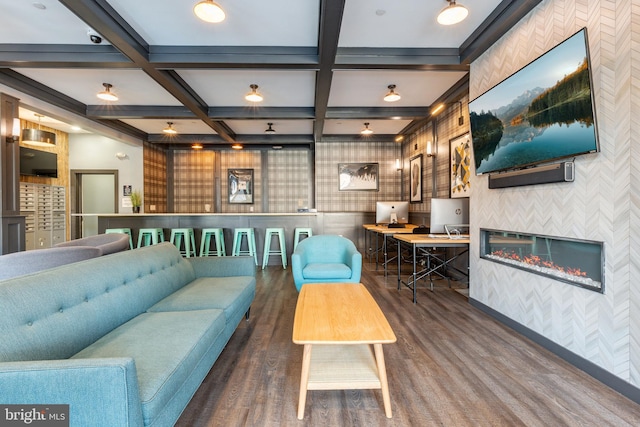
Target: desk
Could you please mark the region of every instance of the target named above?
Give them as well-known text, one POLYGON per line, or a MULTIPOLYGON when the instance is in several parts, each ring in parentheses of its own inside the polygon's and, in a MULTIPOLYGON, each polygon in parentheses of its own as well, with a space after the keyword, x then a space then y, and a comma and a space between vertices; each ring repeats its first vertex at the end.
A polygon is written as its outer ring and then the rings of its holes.
POLYGON ((296 306, 293 329, 293 343, 304 345, 297 419, 304 419, 307 390, 362 389, 381 389, 386 416, 391 419, 392 415, 382 344, 394 343, 396 338, 387 320, 372 296, 362 284, 346 283, 306 284, 302 286, 296 306), (372 354, 370 345, 373 345, 374 353, 372 354))
MULTIPOLYGON (((469 237, 457 239, 449 239, 448 237, 438 238, 434 238, 424 234, 394 234, 393 238, 397 240, 398 248, 398 254, 400 254, 402 244, 411 246, 412 254, 412 262, 413 270, 411 276, 403 283, 401 276, 401 269, 400 256, 398 256, 398 290, 400 290, 402 284, 413 290, 413 302, 416 303, 417 299, 417 281, 422 278, 432 273, 443 266, 446 266, 469 250, 469 245, 470 241, 469 237), (434 267, 429 266, 421 271, 417 271, 417 257, 418 253, 425 253, 427 248, 463 248, 463 251, 457 253, 449 259, 439 260, 441 263, 434 267)), ((464 272, 456 269, 465 275, 468 276, 468 272, 464 272)))
MULTIPOLYGON (((388 258, 387 245, 387 237, 397 234, 411 234, 417 226, 412 224, 405 224, 405 227, 401 228, 390 228, 386 225, 366 224, 362 226, 370 233, 375 233, 376 237, 376 247, 375 251, 376 255, 376 271, 379 264, 378 252, 379 254, 380 248, 383 252, 384 258, 383 267, 384 265, 385 278, 387 275, 387 267, 389 263, 393 261, 396 257, 388 258), (382 248, 379 247, 378 240, 379 234, 383 236, 383 241, 382 248)), ((371 254, 372 250, 370 241, 368 246, 369 256, 369 261, 371 261, 371 254)), ((367 239, 365 237, 365 244, 367 239)))

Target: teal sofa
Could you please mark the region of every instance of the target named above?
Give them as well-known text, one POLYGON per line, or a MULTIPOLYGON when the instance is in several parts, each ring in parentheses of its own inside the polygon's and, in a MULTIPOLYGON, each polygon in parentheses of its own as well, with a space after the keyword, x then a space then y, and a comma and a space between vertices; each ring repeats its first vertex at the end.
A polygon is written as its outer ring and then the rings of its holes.
POLYGON ((352 241, 339 235, 315 235, 302 240, 298 245, 291 258, 292 271, 296 288, 299 292, 304 283, 322 283, 337 282, 356 283, 360 282, 362 267, 362 256, 352 241))
POLYGON ((231 257, 183 258, 173 244, 163 244, 122 252, 0 281, 0 404, 69 404, 70 425, 79 427, 170 426, 174 424, 222 351, 243 317, 248 319, 249 309, 255 295, 255 266, 251 257, 231 257))

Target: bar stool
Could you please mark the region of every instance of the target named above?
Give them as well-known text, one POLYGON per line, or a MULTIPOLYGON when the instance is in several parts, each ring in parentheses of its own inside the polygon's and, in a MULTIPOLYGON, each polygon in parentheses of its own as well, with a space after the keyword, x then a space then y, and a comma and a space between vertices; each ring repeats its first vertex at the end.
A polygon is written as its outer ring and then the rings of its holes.
POLYGON ((207 229, 202 229, 202 233, 200 249, 200 257, 213 255, 220 256, 226 256, 226 250, 225 246, 223 228, 205 228, 207 229), (215 250, 210 250, 211 238, 215 238, 215 250))
POLYGON ((258 264, 256 249, 255 237, 255 233, 253 228, 236 228, 234 231, 234 238, 233 243, 232 256, 237 256, 246 255, 254 257, 255 265, 259 265, 258 264), (242 240, 246 235, 247 241, 248 250, 241 250, 242 240))
POLYGON ((313 234, 312 228, 295 228, 294 239, 294 252, 300 240, 301 235, 306 235, 306 237, 311 237, 313 234))
POLYGON ((131 229, 129 228, 108 228, 110 229, 105 229, 105 234, 118 233, 124 234, 128 234, 129 235, 129 239, 130 249, 134 249, 134 248, 131 229))
POLYGON ((263 253, 263 257, 262 268, 263 270, 268 263, 269 255, 279 255, 281 256, 283 268, 286 269, 287 263, 287 258, 285 244, 284 228, 267 228, 265 232, 264 248, 263 253), (279 240, 279 246, 280 246, 278 250, 271 250, 271 242, 273 236, 278 236, 279 240))
POLYGON ((194 233, 193 228, 172 228, 171 231, 170 242, 176 246, 180 251, 182 255, 188 258, 192 256, 196 256, 196 249, 194 233), (182 244, 184 241, 184 251, 182 248, 182 244))
POLYGON ((146 246, 158 244, 160 242, 164 242, 164 232, 162 228, 140 228, 139 231, 137 247, 139 248, 143 246, 146 246))

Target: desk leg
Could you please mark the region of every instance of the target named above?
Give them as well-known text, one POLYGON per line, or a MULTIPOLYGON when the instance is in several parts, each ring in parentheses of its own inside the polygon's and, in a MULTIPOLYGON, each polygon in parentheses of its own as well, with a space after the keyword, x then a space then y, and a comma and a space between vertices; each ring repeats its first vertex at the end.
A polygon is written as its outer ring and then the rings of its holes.
POLYGON ((413 272, 412 274, 413 278, 413 303, 415 304, 417 301, 417 251, 416 246, 414 243, 412 246, 412 250, 413 272))
POLYGON ((397 268, 398 275, 397 279, 398 281, 397 288, 399 292, 401 288, 401 255, 400 257, 401 251, 401 245, 400 240, 397 240, 397 247, 398 255, 397 262, 398 270, 397 268))
POLYGON ((383 351, 382 344, 374 344, 374 349, 375 355, 381 387, 386 418, 392 418, 392 414, 390 398, 384 356, 383 351))
POLYGON ((387 276, 387 264, 388 260, 387 249, 387 236, 388 235, 384 234, 383 239, 383 243, 384 263, 384 273, 385 279, 387 276))
POLYGON ((299 398, 299 403, 297 417, 300 421, 304 418, 304 414, 305 408, 310 366, 312 345, 310 344, 304 344, 301 376, 299 398))

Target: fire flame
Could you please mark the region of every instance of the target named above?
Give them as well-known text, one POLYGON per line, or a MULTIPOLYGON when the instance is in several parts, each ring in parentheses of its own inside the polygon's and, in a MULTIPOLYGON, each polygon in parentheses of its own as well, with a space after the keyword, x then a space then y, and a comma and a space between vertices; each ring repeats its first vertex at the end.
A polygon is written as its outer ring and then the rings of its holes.
POLYGON ((587 273, 578 268, 564 267, 556 264, 551 261, 542 259, 536 255, 529 255, 522 257, 514 251, 496 250, 491 253, 491 255, 502 258, 517 261, 529 265, 548 268, 577 277, 587 277, 587 273))

